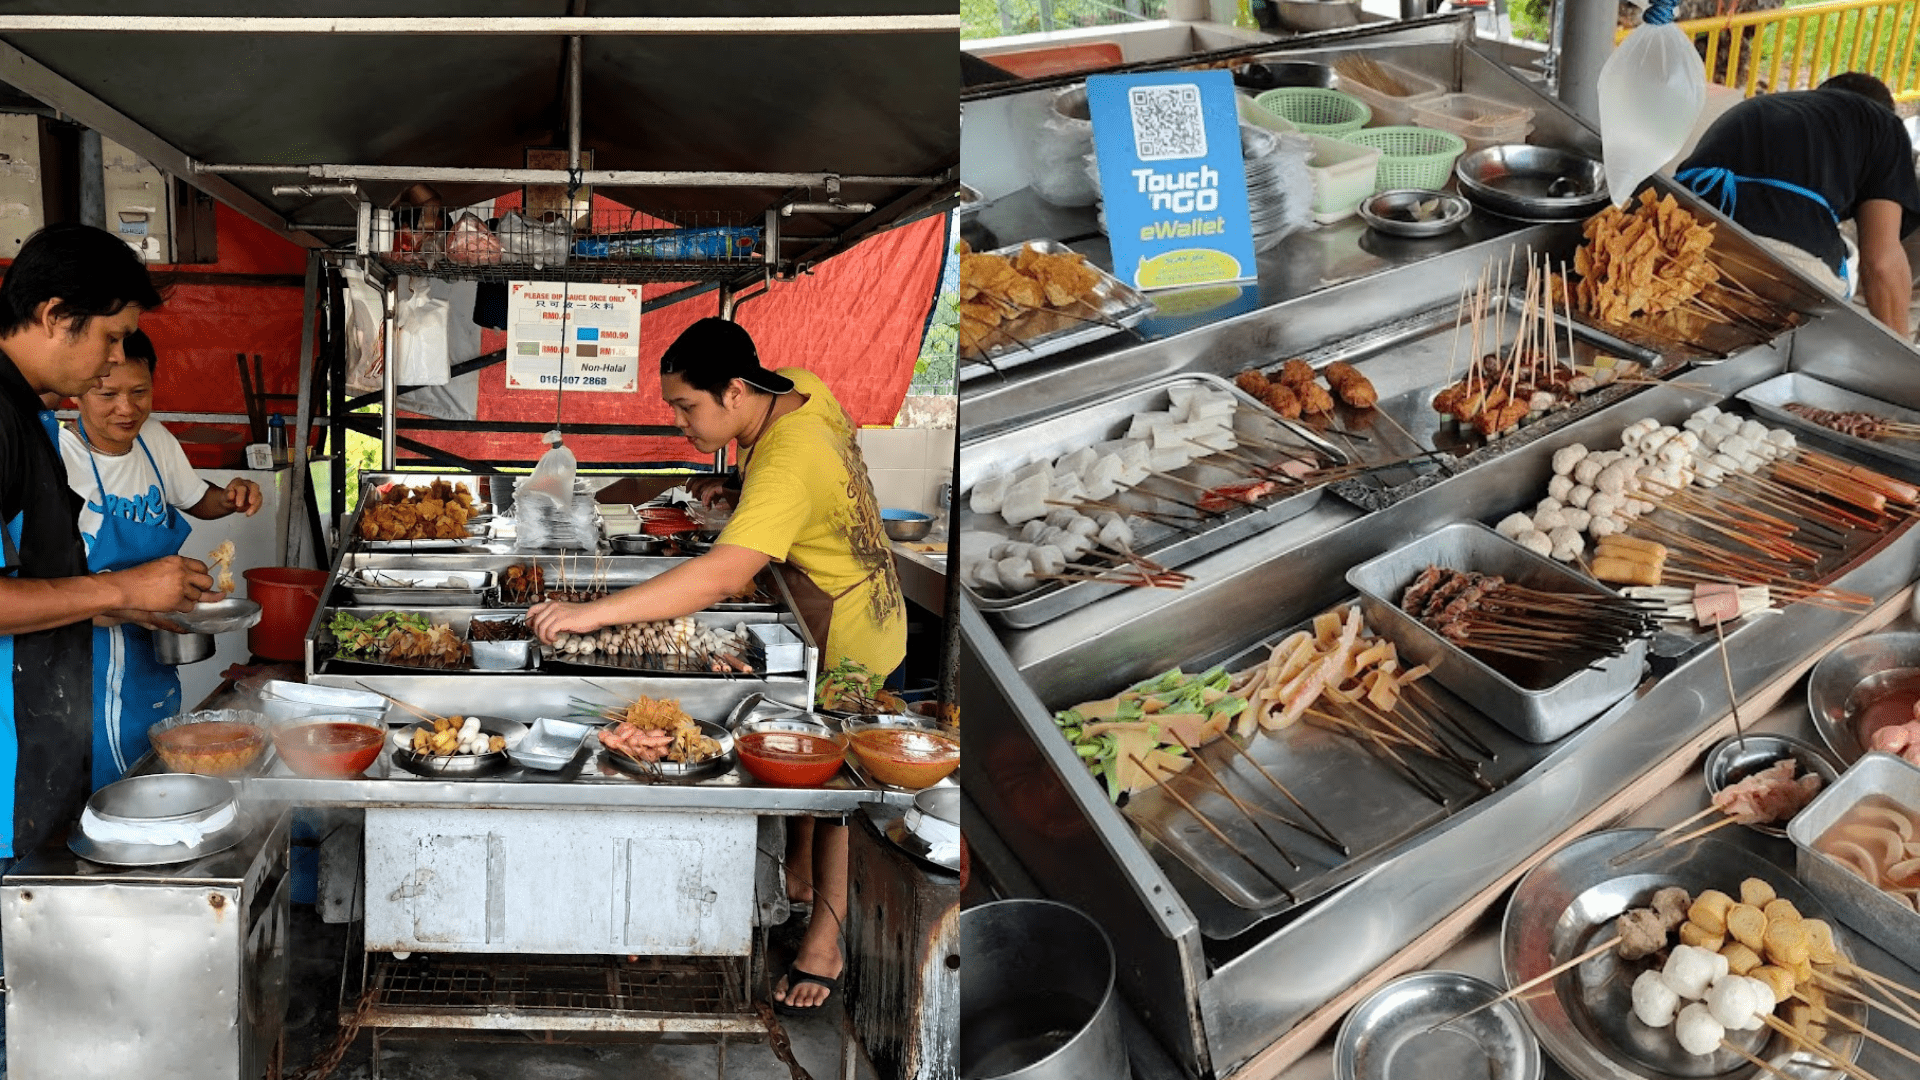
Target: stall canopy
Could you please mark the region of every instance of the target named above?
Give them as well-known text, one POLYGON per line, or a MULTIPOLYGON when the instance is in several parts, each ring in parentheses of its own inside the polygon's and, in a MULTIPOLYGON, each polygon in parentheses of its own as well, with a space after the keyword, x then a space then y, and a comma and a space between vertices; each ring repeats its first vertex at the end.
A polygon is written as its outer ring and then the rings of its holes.
POLYGON ((769 208, 838 199, 871 212, 791 215, 781 258, 814 262, 881 227, 912 217, 951 194, 957 162, 957 19, 949 0, 745 0, 718 6, 639 0, 21 0, 0 11, 0 79, 309 247, 352 240, 336 231, 304 232, 304 225, 351 226, 354 206, 342 197, 272 193, 277 185, 354 182, 374 205, 386 206, 419 169, 488 170, 431 181, 450 206, 478 202, 520 186, 497 171, 526 168, 526 148, 568 145, 568 36, 580 35, 580 136, 604 193, 615 193, 608 172, 699 172, 707 177, 619 191, 620 200, 670 220, 696 214, 731 214, 755 225, 769 208), (306 173, 256 171, 263 166, 312 166, 306 173), (846 178, 832 193, 828 175, 846 178))

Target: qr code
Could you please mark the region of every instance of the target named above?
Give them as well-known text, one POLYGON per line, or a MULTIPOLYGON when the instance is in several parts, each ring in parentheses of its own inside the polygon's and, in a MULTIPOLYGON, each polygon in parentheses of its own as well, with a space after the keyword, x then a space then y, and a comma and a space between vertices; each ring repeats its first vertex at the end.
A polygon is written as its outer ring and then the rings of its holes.
POLYGON ((1129 104, 1138 159, 1145 161, 1200 157, 1207 155, 1206 133, 1199 89, 1194 83, 1133 87, 1129 92, 1129 104))

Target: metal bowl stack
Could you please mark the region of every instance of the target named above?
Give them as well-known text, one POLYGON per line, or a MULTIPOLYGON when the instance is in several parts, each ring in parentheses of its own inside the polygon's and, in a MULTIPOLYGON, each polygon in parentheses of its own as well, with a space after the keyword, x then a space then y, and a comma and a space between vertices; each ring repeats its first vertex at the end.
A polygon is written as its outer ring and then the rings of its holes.
POLYGON ((1503 216, 1534 221, 1570 220, 1584 218, 1606 204, 1609 198, 1602 162, 1569 151, 1526 143, 1490 147, 1465 154, 1457 160, 1453 169, 1462 192, 1476 204, 1503 216))

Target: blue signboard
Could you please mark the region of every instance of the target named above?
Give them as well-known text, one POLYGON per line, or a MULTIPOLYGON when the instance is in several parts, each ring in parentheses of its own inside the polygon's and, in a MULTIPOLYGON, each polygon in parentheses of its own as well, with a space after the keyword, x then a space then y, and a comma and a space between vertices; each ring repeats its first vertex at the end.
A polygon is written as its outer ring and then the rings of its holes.
POLYGON ((1087 88, 1107 224, 1116 275, 1143 290, 1246 280, 1257 276, 1232 76, 1224 70, 1088 77, 1087 88))

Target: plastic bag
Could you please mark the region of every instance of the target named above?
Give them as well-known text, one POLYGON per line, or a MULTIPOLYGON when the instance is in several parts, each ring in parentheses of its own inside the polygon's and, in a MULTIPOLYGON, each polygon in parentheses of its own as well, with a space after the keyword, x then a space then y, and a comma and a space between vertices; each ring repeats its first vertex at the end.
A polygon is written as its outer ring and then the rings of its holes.
POLYGON ((517 497, 523 500, 530 496, 544 496, 555 508, 571 506, 578 463, 575 455, 564 445, 561 433, 557 428, 543 435, 542 440, 550 445, 525 483, 520 485, 517 497))
POLYGON ((402 385, 444 385, 450 380, 449 335, 450 303, 435 299, 426 285, 420 284, 396 308, 396 380, 402 385))
POLYGON ((518 212, 509 212, 499 219, 498 234, 504 255, 509 261, 532 262, 537 265, 565 265, 572 243, 572 229, 568 222, 561 220, 548 223, 531 221, 518 212))
POLYGON ((385 328, 382 295, 379 289, 368 283, 361 271, 344 265, 340 271, 346 285, 346 311, 347 387, 359 394, 383 389, 385 357, 385 328))
POLYGON ((1614 206, 1624 207, 1642 183, 1681 152, 1705 103, 1704 67, 1688 36, 1672 24, 1674 0, 1655 0, 1649 6, 1643 24, 1633 29, 1607 60, 1597 80, 1605 173, 1614 206))
POLYGON ((1040 115, 1029 129, 1028 143, 1031 186, 1035 194, 1048 203, 1064 207, 1092 205, 1098 196, 1098 185, 1087 176, 1083 161, 1093 150, 1093 128, 1088 116, 1085 86, 1079 85, 1062 89, 1047 99, 1040 115))
POLYGON ((464 212, 456 223, 447 244, 447 256, 454 262, 473 265, 494 265, 501 261, 502 247, 499 240, 481 219, 470 212, 464 212))

